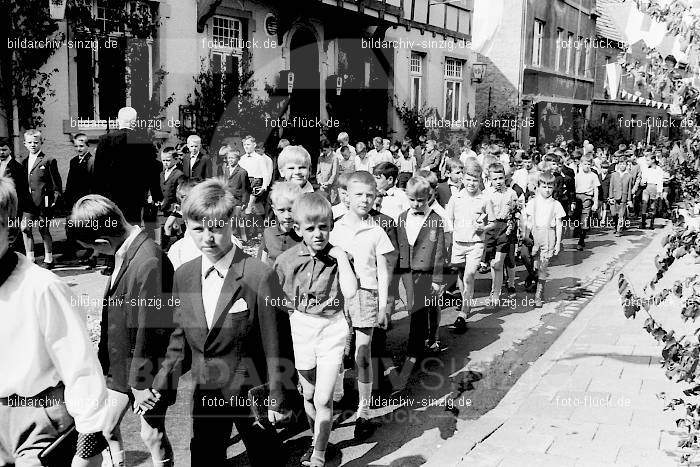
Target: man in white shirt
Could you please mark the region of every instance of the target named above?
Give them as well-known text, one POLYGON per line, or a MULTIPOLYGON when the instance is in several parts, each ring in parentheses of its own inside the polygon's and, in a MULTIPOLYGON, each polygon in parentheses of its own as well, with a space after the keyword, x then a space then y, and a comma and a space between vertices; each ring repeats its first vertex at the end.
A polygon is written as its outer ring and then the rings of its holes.
MULTIPOLYGON (((17 209, 17 196, 11 179, 0 177, 0 305, 3 321, 0 331, 0 378, 0 462, 25 466, 40 466, 38 455, 74 423, 79 434, 78 445, 82 452, 86 440, 99 442, 86 458, 73 460, 73 465, 100 465, 102 457, 99 450, 105 445, 101 433, 105 426, 107 414, 107 394, 101 367, 88 336, 84 319, 77 311, 78 300, 56 275, 35 265, 22 255, 10 251, 9 221, 15 218, 17 209)), ((60 465, 70 465, 70 457, 58 460, 60 465)))
POLYGON ((393 157, 391 153, 388 149, 383 149, 383 140, 379 137, 373 138, 373 143, 374 149, 368 152, 367 156, 369 159, 369 168, 370 174, 376 166, 383 162, 389 162, 393 163, 393 157))

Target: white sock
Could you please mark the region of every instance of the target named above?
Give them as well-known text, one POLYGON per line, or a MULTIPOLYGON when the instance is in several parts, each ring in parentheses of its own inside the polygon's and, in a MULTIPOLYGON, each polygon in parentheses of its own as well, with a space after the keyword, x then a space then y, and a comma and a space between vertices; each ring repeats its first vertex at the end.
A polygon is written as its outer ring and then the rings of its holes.
POLYGON ((108 448, 107 450, 103 451, 103 461, 102 466, 105 467, 123 467, 125 464, 125 450, 111 452, 108 448))
POLYGON ((30 262, 34 262, 35 258, 35 256, 34 252, 27 252, 26 254, 27 258, 30 262))
POLYGON ((311 465, 317 464, 324 465, 325 463, 325 450, 318 450, 314 448, 311 458, 311 465))
POLYGON ((44 262, 48 263, 52 263, 53 261, 53 257, 52 253, 47 253, 49 252, 45 253, 44 262))
POLYGON ((369 410, 372 388, 372 382, 365 383, 361 382, 358 382, 359 403, 358 408, 357 414, 357 418, 369 418, 369 410))

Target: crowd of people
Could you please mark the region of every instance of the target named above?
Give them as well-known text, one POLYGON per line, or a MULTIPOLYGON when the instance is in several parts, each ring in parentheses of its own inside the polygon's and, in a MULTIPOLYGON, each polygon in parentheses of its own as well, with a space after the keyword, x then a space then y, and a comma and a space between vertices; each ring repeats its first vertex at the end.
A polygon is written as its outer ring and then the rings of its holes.
POLYGON ((608 229, 621 237, 638 217, 641 228, 654 228, 656 218, 668 215, 676 193, 671 162, 683 148, 632 144, 614 149, 564 143, 525 150, 516 145, 482 144, 474 150, 467 139, 454 146, 426 138, 396 142, 380 137, 354 144, 345 132, 334 142, 323 140, 316 165, 306 148, 281 140, 275 158, 268 157, 252 135, 207 155, 198 136, 192 134, 181 147, 156 147, 132 129, 137 113, 128 107, 119 111, 119 129, 100 138, 93 156, 85 134, 74 134, 75 157, 71 160, 65 191, 54 158, 42 151, 42 133, 31 129, 23 135, 28 154, 20 163, 12 156, 9 141, 0 141, 0 303, 9 315, 0 332, 0 351, 8 355, 23 350, 16 360, 0 362, 0 461, 34 466, 65 428, 75 423, 77 443, 74 465, 97 465, 104 449, 107 465, 124 465, 124 449, 119 424, 129 408, 140 416, 141 436, 156 466, 175 463, 165 427, 168 407, 174 403, 180 375, 191 371, 195 386, 192 404, 193 435, 190 446, 192 465, 223 465, 233 424, 243 439, 251 465, 285 465, 284 448, 274 428, 296 410, 305 412, 313 437, 301 465, 320 466, 337 454, 329 443, 334 405, 344 399, 346 369, 354 368, 352 386, 358 391, 354 437, 363 441, 377 429, 369 411, 373 391, 402 391, 420 358, 445 351, 438 336, 442 303, 456 304, 458 313, 449 330, 464 334, 473 307, 477 274, 490 274, 491 286, 485 305, 497 311, 505 294, 534 293, 533 305, 543 307, 549 262, 561 252, 563 237, 573 235, 582 251, 591 228, 608 229), (55 264, 49 222, 61 204, 68 210, 65 247, 59 261, 81 261, 94 268, 101 256, 107 259, 102 272, 110 276, 103 299, 98 352, 93 351, 68 287, 49 271, 55 264), (397 302, 407 309, 410 323, 403 364, 387 369, 380 365, 397 302), (34 263, 33 227, 38 227, 44 243, 43 269, 34 263), (515 269, 520 262, 526 269, 520 285, 515 269), (255 258, 245 252, 257 246, 255 258))

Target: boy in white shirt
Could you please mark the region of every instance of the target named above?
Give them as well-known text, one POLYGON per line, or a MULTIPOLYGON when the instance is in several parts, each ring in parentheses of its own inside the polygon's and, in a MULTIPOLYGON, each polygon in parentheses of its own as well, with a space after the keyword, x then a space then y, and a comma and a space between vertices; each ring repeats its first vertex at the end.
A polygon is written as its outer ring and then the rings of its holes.
POLYGON ((454 195, 447 204, 446 213, 447 220, 453 225, 454 232, 452 237, 451 256, 451 264, 458 269, 460 291, 462 295, 462 305, 457 317, 451 328, 454 332, 463 333, 467 330, 467 320, 471 307, 471 302, 474 292, 475 278, 484 250, 484 231, 486 216, 486 208, 485 201, 480 189, 481 177, 481 167, 475 159, 467 161, 464 169, 463 178, 464 188, 454 195))
POLYGON ((657 165, 657 159, 656 155, 650 153, 647 157, 648 166, 641 169, 641 184, 644 188, 642 194, 641 217, 641 223, 640 228, 643 229, 654 229, 654 221, 657 210, 657 201, 663 189, 663 183, 664 179, 667 175, 664 170, 657 165), (649 218, 650 223, 648 227, 646 225, 647 218, 649 218), (648 212, 650 206, 652 209, 648 212))
POLYGON ((593 158, 589 153, 581 158, 579 169, 575 176, 575 183, 577 214, 575 217, 578 221, 575 231, 579 238, 577 246, 577 250, 582 251, 585 246, 585 240, 588 229, 591 212, 595 212, 598 207, 598 193, 600 185, 600 181, 598 175, 591 170, 593 158))
POLYGON ((537 194, 528 203, 524 212, 523 233, 524 243, 532 247, 531 254, 534 258, 534 267, 536 271, 537 285, 534 301, 535 307, 542 307, 543 303, 542 297, 544 285, 547 278, 548 265, 551 258, 559 253, 561 247, 562 229, 562 220, 566 214, 560 203, 552 198, 555 178, 551 172, 545 171, 540 174, 537 194))
POLYGON ((404 191, 395 186, 399 172, 398 167, 392 163, 388 162, 384 162, 374 167, 373 172, 377 187, 377 191, 385 193, 380 212, 389 216, 397 222, 399 215, 410 207, 410 203, 404 191))

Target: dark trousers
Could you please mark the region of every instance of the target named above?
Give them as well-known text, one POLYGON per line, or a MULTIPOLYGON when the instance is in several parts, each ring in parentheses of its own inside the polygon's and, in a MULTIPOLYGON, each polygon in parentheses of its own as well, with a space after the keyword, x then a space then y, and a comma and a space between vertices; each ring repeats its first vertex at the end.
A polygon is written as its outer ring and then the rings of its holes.
POLYGON ((193 437, 190 444, 192 466, 221 466, 226 465, 226 451, 230 444, 232 428, 234 424, 245 445, 250 465, 255 466, 284 466, 284 459, 281 442, 274 428, 270 426, 263 428, 255 424, 249 407, 240 402, 247 397, 247 391, 242 390, 237 398, 238 403, 222 396, 221 390, 204 390, 196 388, 194 392, 192 417, 193 421, 193 437))
POLYGON ((429 327, 429 313, 433 299, 431 292, 431 286, 433 275, 428 272, 412 271, 412 279, 414 294, 414 302, 411 311, 410 326, 407 350, 407 357, 419 357, 423 353, 424 347, 424 343, 429 327))

